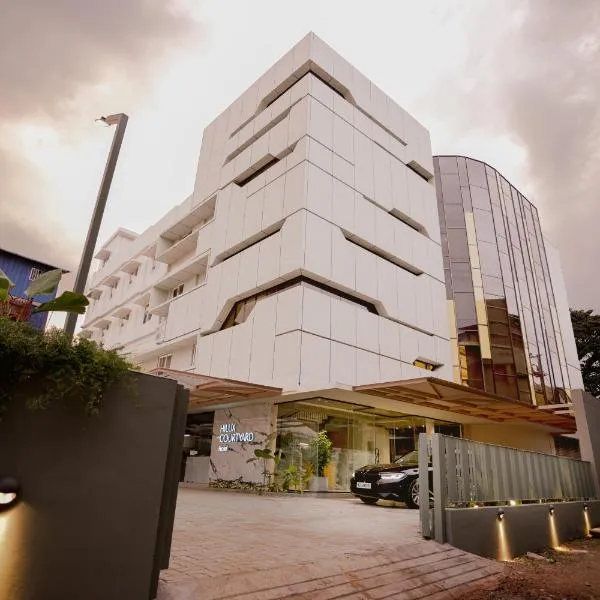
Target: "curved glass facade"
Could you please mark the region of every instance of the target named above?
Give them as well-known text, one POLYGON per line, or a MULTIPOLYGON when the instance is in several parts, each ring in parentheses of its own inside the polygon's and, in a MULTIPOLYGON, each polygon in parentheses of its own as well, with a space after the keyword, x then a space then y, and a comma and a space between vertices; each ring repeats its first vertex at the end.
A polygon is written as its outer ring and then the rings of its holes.
POLYGON ((537 404, 555 404, 569 401, 565 392, 570 386, 558 316, 537 209, 497 171, 485 163, 460 156, 434 156, 435 175, 442 239, 447 296, 450 314, 454 375, 457 382, 503 396, 537 404))

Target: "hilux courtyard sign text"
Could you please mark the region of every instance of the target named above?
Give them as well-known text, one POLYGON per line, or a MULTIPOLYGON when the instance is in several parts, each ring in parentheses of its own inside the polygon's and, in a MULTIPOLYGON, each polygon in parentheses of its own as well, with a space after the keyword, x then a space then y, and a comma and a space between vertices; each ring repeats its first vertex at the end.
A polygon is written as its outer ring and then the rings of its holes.
MULTIPOLYGON (((220 429, 219 440, 220 444, 226 444, 248 442, 252 442, 254 439, 254 432, 236 432, 236 425, 232 423, 227 424, 221 424, 220 429)), ((219 445, 219 452, 224 452, 229 450, 228 445, 219 445)))

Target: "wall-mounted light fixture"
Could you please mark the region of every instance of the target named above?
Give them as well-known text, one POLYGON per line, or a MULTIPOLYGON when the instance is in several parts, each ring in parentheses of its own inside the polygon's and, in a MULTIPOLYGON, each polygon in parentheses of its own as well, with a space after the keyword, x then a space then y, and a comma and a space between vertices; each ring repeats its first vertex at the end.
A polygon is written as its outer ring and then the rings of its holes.
POLYGON ((15 504, 19 500, 20 486, 18 482, 15 478, 8 476, 0 476, 0 511, 9 508, 15 504))
POLYGON ((504 519, 505 513, 504 509, 500 508, 499 508, 497 512, 497 516, 498 520, 502 521, 504 519))
POLYGON ((554 505, 550 505, 549 510, 550 517, 551 516, 553 516, 555 512, 555 508, 554 505))

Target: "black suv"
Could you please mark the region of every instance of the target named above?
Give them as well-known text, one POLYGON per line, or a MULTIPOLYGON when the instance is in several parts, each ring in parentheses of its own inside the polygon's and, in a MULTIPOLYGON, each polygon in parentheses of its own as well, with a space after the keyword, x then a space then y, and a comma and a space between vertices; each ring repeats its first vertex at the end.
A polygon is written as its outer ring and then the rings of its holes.
MULTIPOLYGON (((398 459, 392 464, 369 465, 361 467, 354 472, 351 481, 351 492, 367 504, 375 504, 379 499, 405 502, 409 508, 418 508, 419 504, 418 457, 418 451, 413 451, 398 459)), ((432 471, 429 467, 430 489, 432 484, 432 471)))

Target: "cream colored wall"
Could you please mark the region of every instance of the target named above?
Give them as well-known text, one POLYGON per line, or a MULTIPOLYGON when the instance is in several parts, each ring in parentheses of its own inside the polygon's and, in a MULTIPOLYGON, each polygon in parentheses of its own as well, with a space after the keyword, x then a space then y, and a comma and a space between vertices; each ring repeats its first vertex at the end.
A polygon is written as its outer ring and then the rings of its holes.
POLYGON ((470 440, 543 453, 550 454, 555 454, 555 449, 553 436, 549 433, 526 425, 511 424, 477 424, 463 425, 463 437, 470 440))

